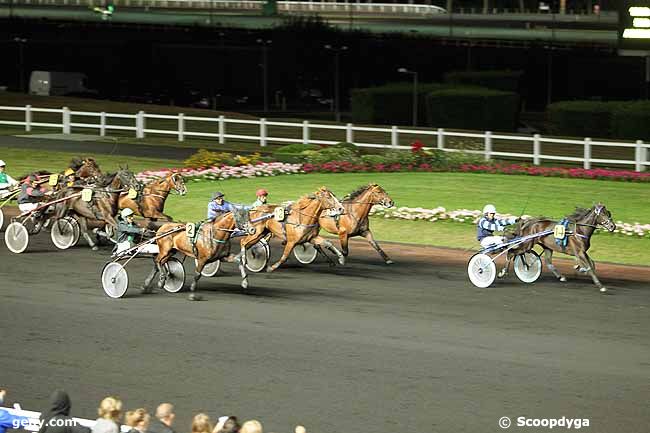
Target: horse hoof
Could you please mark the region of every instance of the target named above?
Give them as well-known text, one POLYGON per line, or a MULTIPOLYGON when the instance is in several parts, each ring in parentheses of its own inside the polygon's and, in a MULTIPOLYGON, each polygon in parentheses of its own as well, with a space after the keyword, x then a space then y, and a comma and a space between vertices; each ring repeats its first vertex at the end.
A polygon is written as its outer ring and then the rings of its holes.
POLYGON ((142 286, 140 292, 142 294, 149 294, 153 293, 152 289, 148 287, 144 286, 142 286))
POLYGON ((192 293, 188 296, 188 300, 193 301, 200 301, 204 299, 200 296, 200 295, 193 293, 192 293))
POLYGON ((339 264, 344 266, 346 261, 344 256, 340 256, 338 259, 339 264))
POLYGON ((96 246, 94 246, 90 249, 92 249, 92 251, 97 251, 99 250, 98 246, 94 245, 96 246))
POLYGON ((563 276, 559 278, 560 282, 564 282, 568 281, 565 279, 567 278, 563 276))
POLYGON ((607 292, 607 289, 605 287, 601 287, 600 290, 601 293, 603 293, 607 292))
POLYGON ((242 288, 247 289, 248 287, 248 283, 247 279, 243 279, 245 280, 242 280, 241 285, 242 288))
POLYGON ((389 259, 390 260, 386 260, 385 263, 387 265, 395 264, 394 263, 394 261, 389 259))
POLYGON ((504 270, 503 270, 498 273, 497 278, 502 279, 500 278, 504 278, 507 274, 508 273, 504 270))
POLYGON ((273 272, 274 269, 271 267, 267 267, 266 270, 267 273, 269 273, 273 272))

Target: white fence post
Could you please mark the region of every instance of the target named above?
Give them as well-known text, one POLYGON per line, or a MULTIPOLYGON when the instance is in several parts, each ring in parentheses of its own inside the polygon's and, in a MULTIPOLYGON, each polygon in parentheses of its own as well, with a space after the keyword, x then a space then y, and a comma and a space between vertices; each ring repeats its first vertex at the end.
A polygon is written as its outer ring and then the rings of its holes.
POLYGON ((647 149, 643 145, 643 140, 636 140, 635 157, 635 171, 640 172, 645 171, 645 167, 644 163, 646 162, 646 156, 644 151, 647 149))
POLYGON ((309 134, 309 122, 307 121, 303 121, 303 144, 309 144, 310 137, 309 134))
POLYGON ((399 143, 399 136, 398 127, 396 126, 392 126, 391 133, 391 146, 393 147, 397 147, 399 143))
POLYGON ((70 111, 68 107, 63 107, 62 110, 62 133, 65 134, 70 134, 71 132, 71 128, 70 124, 71 120, 71 116, 70 111))
POLYGON ((100 115, 100 136, 104 137, 106 134, 106 114, 105 112, 101 112, 100 115))
POLYGON ((185 123, 184 117, 184 113, 179 113, 178 116, 178 141, 184 141, 185 123))
POLYGON ((145 122, 144 111, 139 111, 136 116, 136 138, 141 139, 145 137, 145 131, 144 133, 145 126, 145 122))
POLYGON ((346 126, 346 142, 351 143, 353 143, 354 139, 353 130, 353 124, 349 123, 346 126))
POLYGON ((437 131, 437 148, 441 150, 443 150, 445 145, 445 140, 444 129, 442 128, 438 128, 437 131))
POLYGON ((218 141, 219 139, 219 144, 224 144, 225 142, 225 117, 222 115, 220 115, 219 118, 218 126, 219 132, 218 131, 219 135, 218 141))
POLYGON ((487 162, 491 159, 492 147, 492 139, 491 135, 492 135, 491 131, 487 131, 485 132, 484 145, 485 149, 484 150, 484 157, 487 162))
POLYGON ((584 156, 583 168, 586 169, 590 169, 591 167, 591 153, 592 155, 591 148, 591 138, 585 138, 584 141, 584 156))
POLYGON ((534 165, 540 165, 541 144, 540 135, 538 134, 534 134, 533 139, 533 161, 534 165))
POLYGON ((31 132, 32 114, 31 109, 31 105, 26 105, 25 110, 25 131, 27 132, 31 132))
POLYGON ((266 147, 267 143, 267 130, 266 119, 261 117, 260 122, 260 146, 262 147, 266 147))

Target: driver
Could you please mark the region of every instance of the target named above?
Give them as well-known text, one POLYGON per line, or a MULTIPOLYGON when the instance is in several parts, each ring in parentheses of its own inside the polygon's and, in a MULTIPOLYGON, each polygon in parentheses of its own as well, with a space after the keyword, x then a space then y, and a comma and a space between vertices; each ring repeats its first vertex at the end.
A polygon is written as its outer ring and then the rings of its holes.
MULTIPOLYGON (((140 228, 133 220, 134 213, 133 209, 126 208, 121 211, 118 219, 116 252, 120 252, 130 248, 135 244, 135 236, 150 232, 145 228, 140 228)), ((157 245, 155 243, 144 245, 140 252, 156 254, 158 253, 157 245)))
POLYGON ((40 202, 45 195, 44 190, 37 185, 37 178, 35 175, 31 174, 21 186, 21 191, 17 199, 20 212, 28 212, 34 210, 39 206, 38 202, 40 202))
POLYGON ((266 205, 267 203, 268 196, 268 192, 267 190, 262 188, 257 190, 256 195, 257 199, 256 200, 251 206, 253 208, 260 206, 266 205))
POLYGON ((222 192, 218 191, 213 194, 212 199, 208 204, 207 213, 207 220, 212 221, 219 216, 225 213, 234 211, 234 207, 233 204, 225 200, 222 192))
POLYGON ((483 207, 483 215, 478 222, 477 227, 477 240, 480 242, 481 246, 485 248, 491 245, 504 243, 506 239, 504 236, 494 236, 494 231, 503 231, 504 228, 517 222, 520 219, 513 217, 505 219, 495 219, 496 211, 495 205, 488 204, 483 207))
POLYGON ((5 162, 2 160, 0 160, 0 194, 2 194, 5 190, 10 189, 18 185, 18 182, 10 176, 5 172, 6 166, 5 162))

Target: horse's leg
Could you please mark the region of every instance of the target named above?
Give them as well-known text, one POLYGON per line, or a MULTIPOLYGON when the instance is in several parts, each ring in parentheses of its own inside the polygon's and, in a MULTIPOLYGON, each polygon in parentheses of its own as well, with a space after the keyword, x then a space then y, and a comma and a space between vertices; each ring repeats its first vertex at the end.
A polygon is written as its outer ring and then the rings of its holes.
POLYGON ((238 256, 239 257, 238 264, 240 271, 240 272, 242 279, 241 283, 241 287, 245 289, 248 288, 248 279, 246 269, 246 250, 243 246, 238 256))
POLYGON ((566 277, 562 275, 552 263, 552 260, 553 250, 550 249, 543 246, 544 250, 544 257, 546 264, 548 268, 554 275, 557 278, 562 282, 566 282, 566 277))
POLYGON ((394 263, 387 255, 379 245, 375 239, 371 231, 368 230, 362 233, 362 235, 379 254, 387 265, 393 264, 394 263))
POLYGON ((514 251, 511 250, 507 252, 506 258, 506 262, 504 266, 499 272, 497 275, 497 278, 503 278, 507 276, 508 274, 510 265, 515 255, 514 251))
POLYGON ((87 242, 93 251, 97 251, 99 249, 96 243, 91 237, 88 231, 87 219, 84 217, 80 216, 78 219, 80 227, 80 230, 87 242))
POLYGON ((341 251, 343 255, 347 257, 349 253, 349 236, 347 231, 343 229, 339 229, 338 235, 341 247, 341 251))
POLYGON ((593 262, 588 255, 586 251, 580 251, 575 255, 579 258, 581 266, 586 269, 586 273, 591 276, 594 283, 599 289, 601 293, 605 293, 607 290, 602 284, 597 277, 594 270, 591 265, 593 262))
POLYGON ((294 241, 287 241, 284 247, 283 253, 280 259, 275 263, 273 265, 267 266, 267 272, 272 272, 274 271, 282 264, 288 259, 290 253, 296 245, 294 241))
POLYGON ((156 261, 154 257, 153 263, 154 265, 150 273, 145 280, 141 288, 141 293, 143 294, 147 294, 152 293, 151 284, 153 281, 158 272, 158 267, 156 261))
POLYGON ((337 256, 339 264, 344 265, 345 263, 345 256, 337 249, 334 246, 330 241, 320 236, 316 236, 309 241, 315 246, 320 246, 326 248, 337 256))

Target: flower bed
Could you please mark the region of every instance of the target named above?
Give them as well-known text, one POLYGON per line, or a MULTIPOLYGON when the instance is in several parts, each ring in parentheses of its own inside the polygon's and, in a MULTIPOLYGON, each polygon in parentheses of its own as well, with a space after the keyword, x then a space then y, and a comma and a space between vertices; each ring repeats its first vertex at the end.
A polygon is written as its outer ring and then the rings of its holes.
POLYGON ((532 166, 517 164, 462 164, 454 171, 480 173, 503 174, 530 175, 533 176, 556 177, 611 180, 622 181, 645 182, 650 182, 650 172, 638 172, 627 170, 591 169, 556 167, 546 167, 532 166))
MULTIPOLYGON (((480 210, 476 210, 460 209, 448 211, 443 207, 439 207, 431 209, 417 207, 413 208, 406 207, 392 208, 387 209, 380 206, 374 206, 371 210, 370 215, 390 219, 402 219, 406 220, 435 222, 442 221, 449 221, 476 225, 482 214, 480 210)), ((630 223, 625 223, 621 221, 616 221, 617 227, 613 233, 628 236, 645 237, 650 238, 650 224, 630 223)), ((516 215, 504 214, 499 214, 496 218, 509 218, 516 215)), ((596 233, 610 233, 604 230, 600 230, 596 233)), ((526 215, 522 215, 523 220, 532 216, 526 215)))
POLYGON ((279 175, 303 173, 302 164, 293 164, 277 162, 265 163, 251 164, 236 166, 229 166, 225 165, 206 168, 187 168, 175 170, 169 169, 164 169, 152 171, 143 171, 137 175, 138 179, 144 182, 147 182, 156 178, 165 176, 171 172, 177 172, 182 174, 187 180, 223 180, 231 178, 245 178, 275 176, 279 175))

